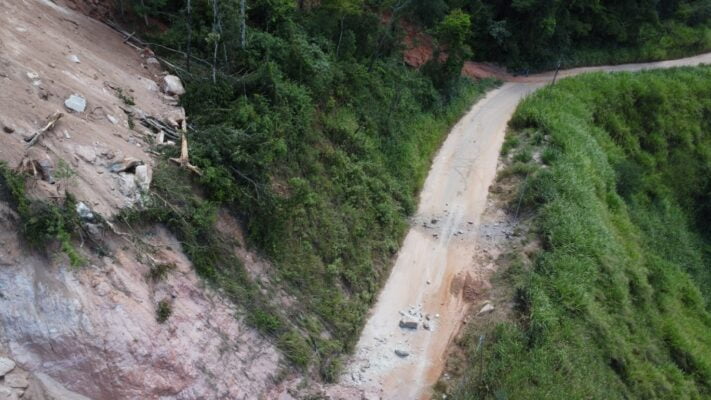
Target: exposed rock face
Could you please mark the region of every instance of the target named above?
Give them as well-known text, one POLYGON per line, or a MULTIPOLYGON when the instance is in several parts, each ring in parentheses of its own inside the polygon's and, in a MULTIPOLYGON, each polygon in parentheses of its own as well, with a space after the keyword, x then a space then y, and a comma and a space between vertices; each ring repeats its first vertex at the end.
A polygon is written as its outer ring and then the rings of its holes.
MULTIPOLYGON (((108 241, 110 257, 91 258, 88 265, 78 269, 69 267, 62 257, 47 258, 25 252, 15 233, 0 228, 0 289, 0 348, 5 347, 17 363, 29 371, 45 373, 71 390, 94 399, 165 399, 253 398, 270 389, 279 368, 280 356, 272 345, 237 319, 238 310, 203 285, 180 250, 180 244, 161 228, 148 232, 151 247, 160 249, 154 256, 157 262, 176 265, 163 281, 155 283, 148 278, 149 267, 138 261, 141 257, 133 246, 118 239, 108 241), (171 299, 173 313, 165 324, 156 323, 156 304, 162 299, 171 299)), ((0 226, 14 226, 16 221, 0 217, 0 226)), ((0 368, 7 370, 15 366, 0 359, 0 368)), ((12 214, 1 202, 0 216, 12 214)))

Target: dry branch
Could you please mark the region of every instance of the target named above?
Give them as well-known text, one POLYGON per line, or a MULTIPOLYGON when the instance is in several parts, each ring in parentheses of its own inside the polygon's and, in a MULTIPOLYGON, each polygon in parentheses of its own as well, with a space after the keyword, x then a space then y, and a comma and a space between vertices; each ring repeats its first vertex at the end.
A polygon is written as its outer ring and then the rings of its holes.
POLYGON ((29 143, 27 145, 28 148, 34 145, 41 137, 43 133, 54 128, 54 127, 57 122, 64 114, 60 112, 56 112, 50 116, 45 126, 36 132, 30 137, 24 140, 29 143))
POLYGON ((199 168, 189 163, 189 153, 187 137, 186 133, 187 129, 185 119, 181 123, 181 153, 179 158, 171 158, 169 159, 182 167, 187 169, 197 174, 197 175, 202 176, 202 173, 199 168))

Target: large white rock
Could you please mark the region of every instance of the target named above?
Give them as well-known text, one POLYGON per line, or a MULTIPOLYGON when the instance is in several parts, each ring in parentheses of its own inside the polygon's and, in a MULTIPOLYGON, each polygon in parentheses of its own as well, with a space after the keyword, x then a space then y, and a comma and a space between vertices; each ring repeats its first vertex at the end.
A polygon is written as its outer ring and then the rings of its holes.
POLYGON ((174 75, 166 75, 163 79, 162 88, 163 92, 169 95, 174 96, 181 96, 186 92, 180 78, 174 75))
POLYGON ((138 165, 135 170, 135 183, 139 186, 141 190, 145 192, 149 190, 150 185, 151 181, 151 176, 150 169, 145 165, 138 165))
POLYGON ((14 361, 8 358, 2 357, 0 357, 0 377, 4 376, 14 369, 16 365, 14 361))
POLYGON ((82 97, 73 93, 69 98, 66 99, 64 103, 65 107, 71 111, 79 113, 84 112, 86 108, 86 100, 82 97))

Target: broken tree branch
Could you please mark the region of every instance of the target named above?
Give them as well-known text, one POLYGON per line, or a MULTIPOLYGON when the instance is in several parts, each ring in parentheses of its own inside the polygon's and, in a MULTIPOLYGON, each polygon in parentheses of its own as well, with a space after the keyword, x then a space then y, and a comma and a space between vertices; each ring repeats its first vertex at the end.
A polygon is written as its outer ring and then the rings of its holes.
POLYGON ((181 123, 181 153, 179 158, 170 158, 170 160, 174 162, 180 166, 189 170, 202 177, 202 173, 199 168, 189 163, 189 153, 187 137, 186 133, 187 129, 185 119, 181 123))
POLYGON ((24 140, 28 143, 27 146, 28 148, 34 145, 41 137, 43 133, 54 128, 54 127, 57 122, 64 114, 60 112, 56 112, 50 116, 47 122, 44 127, 36 132, 30 137, 24 140))

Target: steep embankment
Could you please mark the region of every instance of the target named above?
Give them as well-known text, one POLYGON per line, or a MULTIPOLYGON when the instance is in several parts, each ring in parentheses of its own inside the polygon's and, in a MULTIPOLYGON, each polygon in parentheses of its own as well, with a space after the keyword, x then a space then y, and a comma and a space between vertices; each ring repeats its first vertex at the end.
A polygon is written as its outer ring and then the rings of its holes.
POLYGON ((670 398, 681 399, 708 398, 711 394, 711 316, 708 307, 710 297, 711 237, 708 226, 711 214, 711 67, 634 74, 594 75, 571 79, 542 91, 523 102, 513 118, 506 147, 510 153, 500 179, 503 185, 519 185, 511 209, 521 205, 521 212, 533 229, 528 241, 541 242, 540 250, 532 255, 515 249, 507 258, 510 266, 500 283, 513 286, 513 321, 491 329, 476 323, 464 341, 469 356, 467 372, 455 398, 670 398), (487 339, 481 348, 480 335, 487 339))
POLYGON ((141 119, 149 115, 173 128, 185 115, 174 97, 160 91, 164 74, 149 53, 136 51, 103 24, 49 1, 3 1, 0 12, 0 160, 5 163, 0 175, 0 356, 1 372, 0 397, 20 394, 37 399, 63 393, 59 398, 71 398, 55 382, 94 399, 121 398, 127 399, 248 397, 269 389, 282 359, 274 346, 241 322, 238 308, 203 284, 181 250, 181 242, 159 227, 132 230, 124 225, 115 232, 104 222, 128 205, 140 203, 145 190, 151 185, 151 171, 155 163, 151 150, 161 136, 141 126, 141 119), (64 115, 29 148, 26 139, 45 125, 47 117, 58 111, 64 115), (74 93, 86 101, 85 109, 71 112, 63 102, 74 93), (8 171, 24 164, 22 177, 8 171), (6 356, 18 364, 8 373, 6 356))

